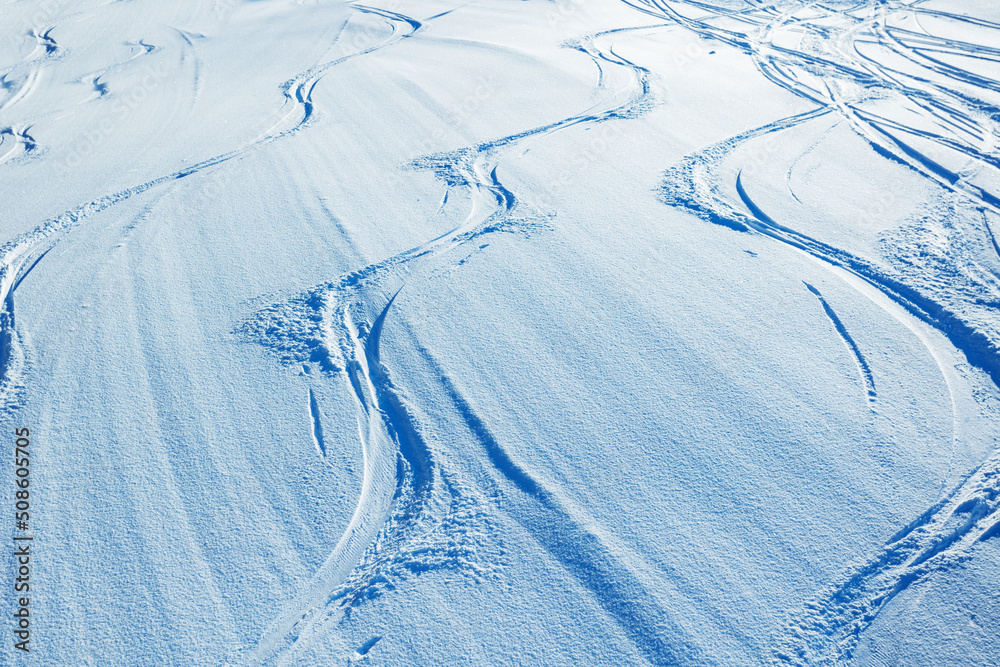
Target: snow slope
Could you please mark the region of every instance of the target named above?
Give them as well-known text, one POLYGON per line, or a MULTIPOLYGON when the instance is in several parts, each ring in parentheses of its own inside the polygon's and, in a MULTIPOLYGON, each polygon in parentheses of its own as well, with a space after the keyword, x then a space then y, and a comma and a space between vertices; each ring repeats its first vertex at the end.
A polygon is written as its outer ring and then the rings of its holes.
MULTIPOLYGON (((1000 647, 997 604, 1000 485, 998 426, 1000 254, 1000 13, 987 2, 502 1, 353 3, 262 0, 195 2, 8 0, 0 8, 0 408, 5 429, 32 429, 32 652, 0 644, 4 665, 991 665, 1000 647)), ((5 604, 13 608, 14 561, 6 558, 5 604)), ((14 503, 14 471, 4 473, 2 502, 14 503)))

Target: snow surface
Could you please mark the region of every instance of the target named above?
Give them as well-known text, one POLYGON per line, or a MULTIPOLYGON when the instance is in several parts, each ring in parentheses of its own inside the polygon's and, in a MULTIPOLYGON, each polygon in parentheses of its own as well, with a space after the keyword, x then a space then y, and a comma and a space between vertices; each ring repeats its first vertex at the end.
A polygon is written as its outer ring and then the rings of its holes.
MULTIPOLYGON (((16 651, 10 625, 0 646, 3 665, 994 665, 1000 652, 1000 391, 1000 8, 986 0, 862 1, 672 0, 386 0, 370 4, 276 0, 5 0, 0 7, 0 402, 4 433, 32 429, 32 652, 16 651)), ((4 609, 14 610, 14 560, 5 557, 4 609)), ((1 502, 14 505, 14 470, 4 470, 1 502)))

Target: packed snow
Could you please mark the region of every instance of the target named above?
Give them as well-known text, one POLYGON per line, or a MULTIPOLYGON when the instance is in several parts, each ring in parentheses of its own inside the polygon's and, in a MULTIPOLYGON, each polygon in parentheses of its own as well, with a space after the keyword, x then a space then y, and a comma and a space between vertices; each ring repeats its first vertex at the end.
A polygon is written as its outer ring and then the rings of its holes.
POLYGON ((42 666, 619 665, 995 665, 1000 647, 1000 7, 988 0, 383 0, 365 4, 332 0, 6 0, 0 6, 0 419, 9 456, 0 477, 8 541, 1 664, 42 666), (16 429, 30 429, 30 474, 16 472, 16 429), (20 588, 16 547, 30 539, 30 590, 20 588), (30 520, 15 514, 22 478, 30 478, 30 520))

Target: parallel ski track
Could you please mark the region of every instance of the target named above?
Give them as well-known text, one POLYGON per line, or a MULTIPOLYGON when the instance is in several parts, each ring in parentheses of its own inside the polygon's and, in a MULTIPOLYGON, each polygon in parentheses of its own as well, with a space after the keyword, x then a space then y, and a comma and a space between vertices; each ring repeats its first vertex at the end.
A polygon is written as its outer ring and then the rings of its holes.
MULTIPOLYGON (((939 185, 966 198, 982 211, 987 233, 1000 253, 986 216, 1000 210, 998 195, 973 181, 978 173, 994 173, 1000 168, 995 139, 1000 136, 1000 108, 990 94, 1000 83, 928 55, 935 52, 996 60, 998 49, 893 27, 888 23, 897 14, 927 15, 986 28, 1000 37, 1000 24, 923 8, 922 2, 894 3, 863 1, 841 10, 824 3, 751 4, 736 11, 707 2, 669 2, 665 0, 624 0, 633 7, 655 17, 672 20, 701 36, 727 43, 752 57, 762 74, 777 85, 818 105, 815 111, 771 123, 697 152, 666 172, 662 193, 665 203, 686 208, 706 220, 738 231, 761 234, 812 257, 902 322, 922 340, 942 371, 955 407, 955 365, 962 357, 988 373, 1000 386, 1000 354, 988 337, 944 306, 864 260, 778 223, 753 202, 739 174, 734 185, 743 209, 725 194, 718 164, 745 142, 804 123, 827 113, 837 113, 881 155, 908 166, 939 185), (842 92, 860 89, 892 93, 923 121, 920 127, 864 109, 866 99, 842 92), (958 172, 914 145, 915 137, 967 161, 958 172), (775 45, 775 36, 789 28, 818 38, 803 42, 805 51, 775 45), (914 66, 904 71, 874 57, 871 44, 914 66), (950 351, 939 346, 927 331, 940 332, 953 347, 950 351)), ((1000 455, 994 453, 921 515, 897 533, 874 558, 851 569, 794 615, 776 639, 771 660, 778 665, 839 665, 850 659, 861 637, 887 603, 913 583, 934 572, 950 568, 970 558, 977 543, 1000 534, 1000 455)), ((858 348, 845 338, 855 354, 872 397, 874 378, 858 348)), ((838 321, 816 289, 812 287, 836 327, 838 321)))

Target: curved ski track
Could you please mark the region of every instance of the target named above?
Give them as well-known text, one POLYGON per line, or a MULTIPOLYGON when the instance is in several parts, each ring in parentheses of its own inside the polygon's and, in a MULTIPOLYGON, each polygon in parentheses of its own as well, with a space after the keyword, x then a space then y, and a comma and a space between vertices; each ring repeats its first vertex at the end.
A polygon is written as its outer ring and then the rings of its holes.
MULTIPOLYGON (((836 112, 882 156, 905 165, 980 208, 993 246, 997 247, 985 214, 1000 212, 1000 199, 978 177, 1000 170, 995 138, 1000 137, 1000 97, 990 94, 1000 89, 1000 83, 942 60, 941 55, 996 61, 1000 48, 942 38, 894 25, 901 16, 928 16, 987 29, 1000 44, 1000 24, 923 8, 921 2, 794 3, 746 4, 737 10, 706 2, 669 2, 665 0, 625 0, 628 4, 652 16, 672 20, 703 37, 721 41, 750 55, 764 76, 781 87, 818 105, 815 110, 757 128, 688 156, 665 174, 661 195, 666 204, 686 208, 705 220, 740 231, 764 235, 814 258, 911 329, 925 345, 941 369, 955 405, 955 366, 963 355, 1000 385, 1000 356, 995 340, 942 303, 862 258, 823 243, 775 221, 752 200, 739 173, 734 182, 739 204, 725 192, 719 164, 743 143, 836 112), (891 97, 902 109, 899 120, 865 108, 870 94, 891 97), (776 37, 793 32, 803 36, 798 50, 776 44, 776 37), (954 349, 948 350, 933 342, 929 330, 941 333, 954 349)), ((771 660, 778 665, 839 665, 850 659, 863 633, 893 597, 917 580, 968 560, 978 542, 1000 535, 1000 456, 995 452, 912 523, 898 532, 873 559, 848 571, 793 616, 776 640, 771 660)), ((874 397, 874 379, 869 365, 817 289, 809 286, 856 357, 870 397, 874 397)))
MULTIPOLYGON (((838 113, 881 154, 902 163, 997 215, 1000 201, 976 176, 1000 169, 992 138, 999 137, 1000 107, 979 93, 998 90, 998 82, 953 64, 956 57, 997 59, 999 49, 921 34, 892 24, 894 12, 907 11, 996 31, 999 25, 902 3, 861 2, 839 10, 820 4, 777 6, 749 5, 737 11, 700 2, 672 3, 662 0, 625 0, 639 10, 739 48, 753 58, 763 74, 778 85, 817 104, 817 110, 765 126, 691 156, 667 173, 662 197, 670 204, 685 206, 707 220, 742 231, 758 233, 798 249, 855 280, 858 290, 873 290, 922 323, 939 331, 973 363, 1000 380, 1000 363, 989 339, 938 303, 862 259, 776 223, 753 202, 741 181, 737 186, 745 213, 721 191, 714 166, 741 143, 831 113, 838 113), (895 96, 924 121, 920 127, 867 109, 857 90, 875 89, 895 96), (796 30, 823 40, 803 40, 804 45, 841 44, 840 48, 797 51, 776 44, 776 36, 796 30), (940 155, 958 158, 961 168, 944 164, 940 155), (922 145, 935 146, 933 156, 922 145)), ((574 46, 593 58, 603 87, 605 64, 626 67, 634 77, 634 91, 625 103, 584 113, 503 138, 416 161, 412 167, 432 170, 449 188, 467 188, 473 202, 467 220, 444 235, 265 311, 246 330, 287 359, 306 360, 348 379, 358 406, 359 435, 365 460, 364 485, 352 523, 308 590, 279 616, 249 659, 267 661, 286 649, 305 647, 338 617, 322 609, 332 599, 344 610, 387 586, 383 573, 416 564, 406 551, 424 547, 424 534, 467 509, 467 500, 436 461, 419 424, 378 354, 381 331, 398 289, 369 325, 364 306, 433 259, 482 235, 509 228, 519 201, 497 176, 503 150, 527 139, 574 125, 635 117, 651 102, 647 70, 593 45, 596 35, 574 46), (442 516, 434 496, 444 494, 453 513, 442 516), (276 336, 261 335, 275 322, 286 328, 276 336)), ((776 664, 834 664, 849 657, 859 638, 885 604, 916 580, 966 560, 977 542, 1000 535, 1000 462, 993 456, 891 540, 876 557, 848 573, 797 615, 775 645, 776 664)), ((442 384, 501 476, 524 498, 518 519, 591 591, 654 665, 705 662, 692 648, 666 645, 661 637, 671 621, 596 533, 583 524, 499 445, 452 382, 442 373, 442 384)), ((213 167, 308 126, 316 117, 311 93, 327 69, 413 34, 421 25, 407 16, 356 5, 357 11, 385 19, 392 32, 383 42, 311 69, 283 84, 286 115, 252 143, 164 176, 87 202, 0 246, 0 409, 14 409, 24 360, 14 320, 14 291, 44 255, 46 243, 97 213, 145 191, 213 167)), ((47 29, 35 33, 38 44, 29 60, 57 56, 59 48, 47 29)), ((2 108, 8 108, 28 95, 41 73, 35 68, 2 108)), ((25 129, 6 128, 0 136, 29 150, 35 144, 25 129)), ((317 426, 319 411, 311 394, 310 409, 317 426)))
POLYGON ((828 317, 839 335, 853 355, 859 368, 859 373, 866 390, 869 403, 873 403, 877 395, 873 374, 867 360, 854 339, 849 333, 837 314, 829 304, 818 289, 808 283, 804 283, 808 290, 817 297, 828 317))
MULTIPOLYGON (((449 188, 465 188, 472 202, 464 222, 432 240, 259 311, 242 329, 244 335, 274 350, 285 363, 313 363, 329 375, 347 380, 358 407, 360 440, 365 464, 363 486, 353 518, 333 553, 301 594, 276 619, 244 663, 289 665, 344 618, 358 602, 389 589, 410 570, 427 570, 426 555, 436 549, 425 537, 450 523, 464 534, 478 529, 452 519, 446 508, 479 504, 451 483, 413 411, 408 406, 379 355, 380 336, 390 307, 418 272, 433 270, 445 254, 487 234, 518 229, 532 220, 514 217, 521 201, 498 177, 503 155, 525 141, 576 125, 635 118, 654 103, 648 70, 597 45, 603 37, 648 26, 601 32, 564 45, 587 54, 599 68, 598 91, 604 88, 603 64, 619 68, 630 77, 630 84, 588 110, 532 129, 451 152, 434 154, 415 160, 409 167, 430 170, 449 188), (370 323, 365 310, 394 292, 370 323)), ((516 498, 510 514, 590 592, 653 665, 705 664, 705 657, 685 636, 669 611, 658 604, 651 587, 608 544, 610 539, 593 529, 507 453, 426 350, 420 348, 474 438, 483 446, 486 458, 506 487, 505 497, 516 498)), ((475 557, 456 564, 445 558, 437 567, 476 568, 475 557)))
POLYGON ((45 74, 45 63, 60 58, 62 54, 59 46, 51 34, 54 26, 45 30, 37 29, 31 31, 30 35, 36 39, 35 49, 19 62, 0 70, 0 91, 12 91, 7 99, 0 102, 0 112, 6 111, 25 99, 38 88, 45 74), (9 79, 10 74, 20 69, 26 69, 23 80, 19 85, 15 83, 16 79, 9 79))
MULTIPOLYGON (((354 5, 359 13, 376 16, 388 23, 391 31, 386 39, 369 47, 315 67, 282 85, 286 101, 276 114, 284 112, 282 120, 250 143, 174 172, 83 204, 43 223, 34 230, 20 235, 0 245, 0 303, 9 304, 10 316, 5 311, 0 317, 0 338, 3 342, 0 367, 0 413, 10 413, 18 407, 24 364, 23 352, 12 314, 14 290, 23 275, 19 271, 36 255, 40 257, 58 241, 58 235, 67 233, 91 216, 142 193, 233 160, 275 140, 293 135, 308 126, 314 112, 311 94, 320 78, 333 66, 388 46, 419 29, 419 23, 401 15, 360 5, 354 5), (403 31, 399 30, 399 23, 407 28, 403 31)), ((7 128, 0 131, 0 151, 9 140, 18 144, 10 152, 34 150, 35 142, 27 133, 30 128, 19 129, 7 128)), ((39 45, 27 60, 47 57, 58 52, 58 46, 50 36, 51 28, 43 33, 36 33, 39 45)), ((24 96, 24 90, 33 79, 29 75, 29 80, 5 106, 9 106, 24 96)), ((10 158, 11 152, 0 153, 0 162, 10 158)), ((147 53, 156 48, 140 43, 147 53)))
POLYGON ((0 130, 0 164, 25 154, 29 153, 37 148, 36 142, 28 133, 31 127, 21 128, 7 127, 0 130))

